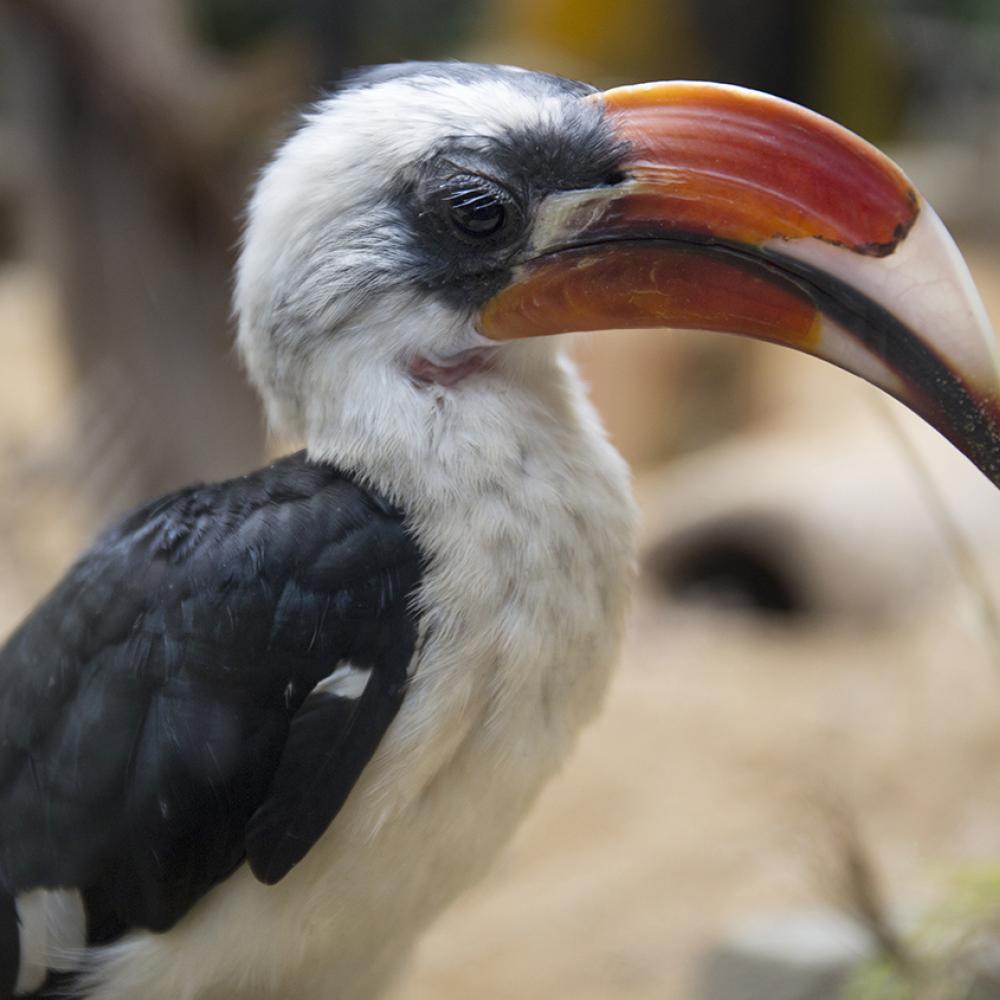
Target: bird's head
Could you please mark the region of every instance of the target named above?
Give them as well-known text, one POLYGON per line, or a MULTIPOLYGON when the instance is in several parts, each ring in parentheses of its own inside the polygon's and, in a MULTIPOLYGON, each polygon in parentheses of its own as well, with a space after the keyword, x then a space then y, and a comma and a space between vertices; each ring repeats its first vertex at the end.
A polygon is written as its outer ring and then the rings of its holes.
POLYGON ((1000 482, 999 364, 995 339, 963 261, 935 214, 894 163, 849 131, 796 105, 737 87, 679 82, 596 91, 584 84, 513 68, 416 62, 367 71, 312 111, 263 174, 251 203, 236 292, 240 350, 276 426, 312 441, 333 429, 383 419, 393 400, 416 404, 432 392, 438 404, 537 380, 552 356, 551 333, 632 327, 691 328, 734 332, 784 344, 833 361, 903 400, 951 439, 996 482, 1000 482))
POLYGON ((516 265, 529 256, 541 208, 557 191, 599 189, 618 180, 624 150, 598 105, 587 102, 591 86, 513 68, 416 62, 366 71, 314 108, 264 172, 251 203, 237 286, 240 349, 276 426, 309 439, 311 427, 349 422, 352 403, 387 420, 394 399, 419 396, 427 384, 473 387, 485 367, 493 379, 511 377, 525 356, 552 351, 549 343, 507 352, 476 328, 481 307, 512 282, 516 265))

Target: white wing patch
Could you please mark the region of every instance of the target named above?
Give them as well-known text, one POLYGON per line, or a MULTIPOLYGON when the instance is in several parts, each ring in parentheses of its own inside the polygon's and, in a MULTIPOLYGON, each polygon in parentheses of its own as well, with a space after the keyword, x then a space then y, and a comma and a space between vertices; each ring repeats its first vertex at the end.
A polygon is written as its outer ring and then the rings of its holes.
POLYGON ((348 662, 342 662, 332 673, 318 683, 313 690, 355 700, 361 697, 367 685, 371 675, 371 668, 359 668, 348 662))
POLYGON ((61 971, 73 971, 80 967, 86 946, 86 917, 81 894, 73 889, 35 889, 17 896, 16 908, 20 931, 20 962, 18 979, 15 985, 15 995, 25 995, 34 992, 44 983, 48 970, 61 971))

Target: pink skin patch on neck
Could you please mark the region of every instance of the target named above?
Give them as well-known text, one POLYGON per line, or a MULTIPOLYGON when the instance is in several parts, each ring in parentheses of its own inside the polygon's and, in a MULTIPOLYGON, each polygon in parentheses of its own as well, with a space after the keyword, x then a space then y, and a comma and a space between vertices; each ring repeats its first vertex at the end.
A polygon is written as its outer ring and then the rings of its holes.
POLYGON ((410 374, 417 382, 452 387, 471 375, 486 370, 490 367, 492 358, 492 349, 482 350, 477 349, 460 355, 450 364, 439 364, 419 356, 411 360, 408 367, 410 374))

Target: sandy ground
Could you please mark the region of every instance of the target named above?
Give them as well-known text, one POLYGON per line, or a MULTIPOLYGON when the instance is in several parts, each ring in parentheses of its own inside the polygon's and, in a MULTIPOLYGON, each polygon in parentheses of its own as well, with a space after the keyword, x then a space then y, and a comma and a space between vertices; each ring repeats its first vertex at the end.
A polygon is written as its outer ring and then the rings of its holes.
MULTIPOLYGON (((831 796, 851 804, 899 906, 917 906, 935 890, 941 870, 961 859, 1000 858, 1000 654, 915 479, 862 387, 810 361, 775 361, 775 407, 771 423, 713 453, 639 479, 650 551, 671 545, 679 530, 690 534, 744 517, 749 507, 770 512, 775 557, 809 596, 809 613, 784 619, 678 604, 646 574, 621 663, 603 715, 585 734, 571 763, 548 789, 491 876, 457 903, 429 933, 399 989, 399 1000, 578 998, 692 999, 700 954, 740 915, 826 900, 832 835, 821 803, 831 796)), ((55 319, 34 276, 0 281, 0 496, 6 496, 34 452, 59 453, 59 410, 72 388, 55 340, 55 319)), ((7 631, 64 564, 90 527, 65 516, 55 500, 31 514, 48 527, 31 545, 12 528, 24 509, 0 508, 0 632, 7 631)), ((989 577, 1000 553, 1000 503, 969 468, 931 444, 932 464, 989 577)), ((1000 261, 984 252, 977 269, 999 318, 1000 261)))
POLYGON ((918 905, 933 880, 933 867, 961 857, 995 858, 1000 846, 1000 794, 994 772, 1000 749, 1000 703, 977 636, 959 632, 944 639, 936 622, 915 624, 902 635, 859 633, 846 627, 782 634, 743 623, 661 616, 634 634, 604 714, 585 736, 573 762, 547 792, 493 877, 462 900, 428 936, 401 997, 481 997, 690 998, 699 955, 727 923, 750 912, 826 901, 826 864, 832 847, 819 799, 833 792, 852 801, 900 904, 918 905))

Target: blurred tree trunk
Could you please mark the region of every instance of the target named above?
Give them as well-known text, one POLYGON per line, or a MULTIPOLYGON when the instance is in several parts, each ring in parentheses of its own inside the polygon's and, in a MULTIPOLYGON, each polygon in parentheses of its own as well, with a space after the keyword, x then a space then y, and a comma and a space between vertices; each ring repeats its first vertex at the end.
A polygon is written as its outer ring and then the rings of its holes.
MULTIPOLYGON (((233 253, 238 239, 238 215, 262 137, 309 77, 304 59, 262 57, 247 69, 217 62, 189 38, 171 0, 1 0, 0 11, 9 112, 29 145, 34 247, 57 274, 70 347, 83 382, 103 371, 101 386, 120 386, 128 404, 109 398, 108 412, 123 414, 121 433, 132 438, 135 470, 128 493, 148 495, 197 479, 232 475, 258 464, 263 454, 263 422, 232 351, 228 312, 233 253)), ((134 502, 138 495, 110 499, 112 507, 134 502)))

